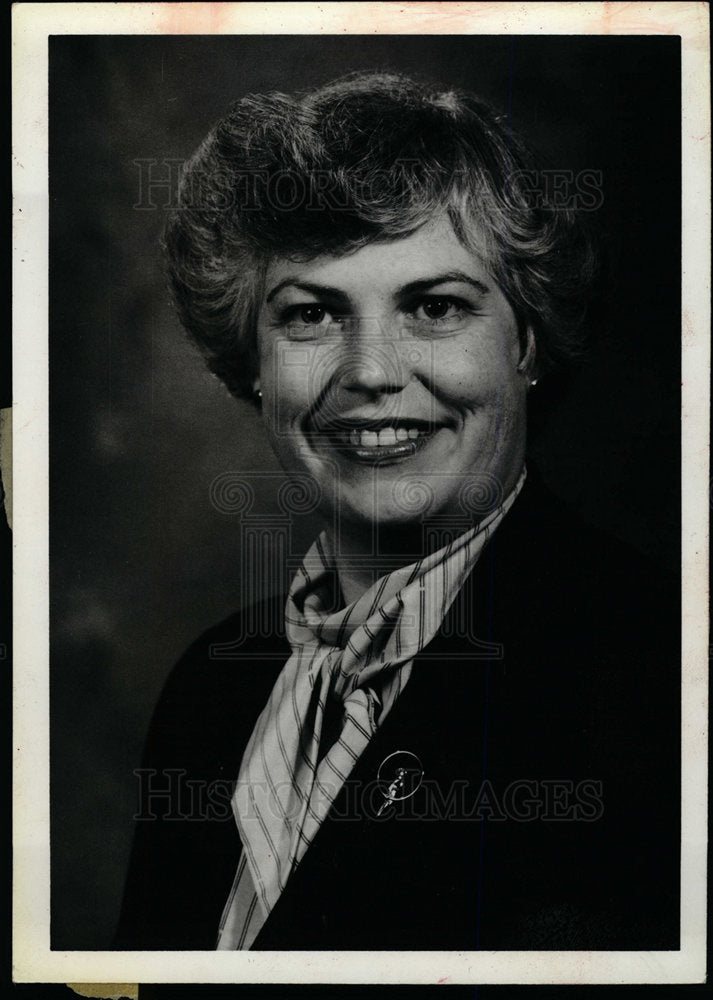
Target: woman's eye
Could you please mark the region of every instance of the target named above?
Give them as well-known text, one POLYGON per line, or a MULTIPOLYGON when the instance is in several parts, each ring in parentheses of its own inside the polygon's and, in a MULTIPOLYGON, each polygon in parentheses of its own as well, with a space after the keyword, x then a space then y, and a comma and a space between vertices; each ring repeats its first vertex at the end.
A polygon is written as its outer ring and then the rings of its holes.
POLYGON ((442 332, 446 332, 466 319, 467 315, 473 313, 473 309, 464 301, 451 296, 441 295, 424 296, 414 304, 411 315, 415 321, 432 330, 444 328, 442 332))
POLYGON ((438 320, 448 318, 458 309, 452 299, 441 297, 433 297, 423 301, 421 307, 427 319, 438 320))
POLYGON ((294 339, 310 339, 321 336, 329 330, 334 322, 338 322, 325 306, 315 303, 306 303, 288 307, 282 315, 280 321, 286 329, 290 337, 294 339))
POLYGON ((307 325, 319 325, 324 319, 326 315, 326 309, 320 305, 311 304, 300 307, 298 316, 302 322, 307 325))
POLYGON ((467 300, 452 295, 442 294, 420 295, 407 308, 408 319, 415 335, 427 337, 447 336, 460 332, 475 317, 479 315, 479 308, 467 300))

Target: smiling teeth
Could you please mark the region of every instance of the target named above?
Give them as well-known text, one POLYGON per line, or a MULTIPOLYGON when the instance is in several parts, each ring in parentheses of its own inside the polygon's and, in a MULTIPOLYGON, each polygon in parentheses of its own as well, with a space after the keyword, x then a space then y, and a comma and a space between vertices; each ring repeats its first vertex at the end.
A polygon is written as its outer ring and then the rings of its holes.
POLYGON ((386 427, 377 432, 369 430, 352 430, 349 435, 349 441, 351 445, 371 448, 378 447, 389 447, 408 440, 414 440, 429 432, 420 429, 399 427, 400 428, 386 427))

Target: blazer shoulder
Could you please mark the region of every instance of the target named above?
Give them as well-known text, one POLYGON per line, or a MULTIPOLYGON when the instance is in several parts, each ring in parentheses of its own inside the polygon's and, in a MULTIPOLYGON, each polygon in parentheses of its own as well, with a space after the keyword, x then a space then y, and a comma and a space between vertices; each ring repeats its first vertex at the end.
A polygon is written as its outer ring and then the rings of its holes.
POLYGON ((125 949, 210 949, 239 856, 240 844, 230 805, 233 783, 237 776, 244 749, 279 673, 289 654, 282 626, 284 599, 277 597, 240 610, 203 633, 191 644, 169 674, 155 708, 146 739, 141 770, 141 809, 151 815, 138 817, 120 920, 114 947, 125 949))
POLYGON ((591 599, 596 599, 597 590, 605 589, 609 594, 618 594, 636 603, 639 594, 645 595, 649 604, 664 601, 669 607, 677 602, 681 582, 674 571, 629 543, 583 519, 574 506, 550 492, 537 475, 532 484, 528 483, 496 537, 502 532, 502 554, 509 563, 520 563, 524 572, 552 583, 559 581, 568 590, 579 585, 588 591, 591 599))
POLYGON ((628 663, 625 673, 636 675, 633 665, 658 664, 654 673, 675 683, 680 662, 680 579, 629 544, 584 521, 574 509, 537 484, 523 492, 494 538, 492 567, 485 564, 478 570, 494 601, 494 616, 511 640, 516 631, 524 637, 536 635, 543 646, 568 643, 572 651, 577 650, 577 661, 628 663))
POLYGON ((175 752, 177 747, 194 748, 205 742, 213 742, 222 733, 252 726, 267 700, 277 677, 289 656, 290 648, 284 633, 284 597, 273 597, 237 611, 204 632, 190 645, 171 670, 165 682, 153 713, 145 746, 144 766, 152 766, 156 759, 175 752))

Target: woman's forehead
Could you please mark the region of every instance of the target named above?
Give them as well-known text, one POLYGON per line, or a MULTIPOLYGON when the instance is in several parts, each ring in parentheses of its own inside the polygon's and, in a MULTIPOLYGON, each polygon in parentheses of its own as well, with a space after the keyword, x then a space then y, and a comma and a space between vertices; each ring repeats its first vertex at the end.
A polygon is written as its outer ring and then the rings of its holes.
POLYGON ((318 280, 326 285, 358 286, 364 282, 381 286, 397 286, 414 281, 430 279, 436 276, 460 273, 474 280, 490 283, 489 272, 482 258, 463 245, 446 216, 429 221, 414 232, 401 238, 373 241, 352 252, 323 254, 306 261, 287 258, 275 258, 269 263, 266 274, 266 295, 270 296, 276 287, 292 280, 296 283, 318 280))

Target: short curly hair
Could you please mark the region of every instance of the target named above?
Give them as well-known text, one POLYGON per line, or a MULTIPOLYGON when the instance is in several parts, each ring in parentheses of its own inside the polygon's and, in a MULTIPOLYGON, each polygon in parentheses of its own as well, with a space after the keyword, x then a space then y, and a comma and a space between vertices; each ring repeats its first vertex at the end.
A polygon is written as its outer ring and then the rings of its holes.
POLYGON ((405 237, 439 214, 446 213, 462 245, 480 256, 512 306, 522 330, 531 327, 536 339, 538 375, 564 366, 582 353, 582 323, 598 268, 594 242, 576 207, 543 204, 535 158, 502 117, 469 92, 435 91, 411 79, 393 74, 356 73, 298 97, 277 93, 245 96, 217 123, 183 169, 175 208, 169 214, 165 239, 172 288, 182 323, 204 354, 208 364, 236 397, 250 399, 258 367, 256 321, 267 266, 274 257, 308 260, 324 253, 347 254, 369 243, 405 237))

